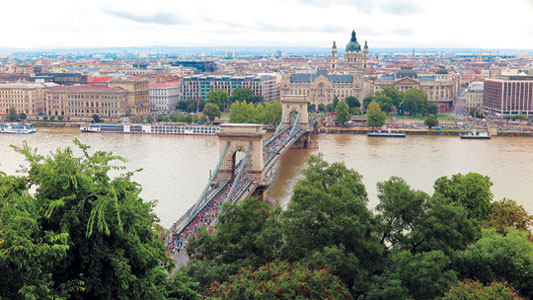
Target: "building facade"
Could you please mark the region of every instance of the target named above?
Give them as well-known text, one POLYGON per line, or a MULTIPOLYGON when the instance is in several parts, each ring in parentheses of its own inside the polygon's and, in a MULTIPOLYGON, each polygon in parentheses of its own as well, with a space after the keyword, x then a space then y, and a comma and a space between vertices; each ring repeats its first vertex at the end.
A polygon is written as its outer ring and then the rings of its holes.
POLYGON ((127 96, 127 91, 118 87, 110 87, 103 85, 79 85, 81 86, 58 87, 52 88, 46 91, 46 115, 56 117, 63 116, 65 120, 84 121, 92 120, 95 114, 101 119, 108 121, 117 121, 121 116, 125 116, 128 107, 127 96))
POLYGON ((533 75, 526 76, 522 75, 516 76, 507 76, 501 75, 494 79, 489 79, 485 80, 484 85, 483 104, 484 108, 490 112, 503 115, 522 114, 529 116, 533 116, 533 75))
POLYGON ((119 87, 128 92, 127 93, 128 106, 125 114, 129 116, 134 115, 145 115, 150 113, 149 89, 148 84, 148 80, 131 77, 125 78, 119 78, 111 79, 108 83, 109 87, 119 87))
POLYGON ((466 90, 465 97, 465 107, 470 111, 474 109, 482 110, 483 106, 483 102, 484 86, 483 82, 471 82, 470 87, 466 90))
POLYGON ((266 75, 229 76, 214 76, 194 75, 186 77, 181 80, 181 99, 199 99, 206 100, 208 91, 221 90, 227 90, 230 96, 236 88, 250 88, 255 96, 261 96, 267 102, 280 100, 279 88, 275 80, 272 76, 266 75))
POLYGON ((359 71, 363 71, 369 67, 369 51, 368 44, 366 41, 362 52, 361 50, 361 46, 357 40, 355 31, 353 30, 351 34, 351 38, 346 47, 344 55, 343 67, 339 69, 337 48, 334 40, 331 52, 331 57, 330 68, 332 73, 338 72, 351 73, 359 71))
POLYGON ((326 105, 333 102, 334 98, 338 97, 339 100, 343 100, 349 96, 356 96, 361 103, 363 98, 363 83, 361 74, 358 73, 349 75, 329 74, 324 70, 319 70, 313 74, 283 74, 281 82, 281 91, 282 95, 293 96, 307 96, 309 103, 317 105, 322 104, 326 105))
POLYGON ((428 102, 436 104, 439 108, 439 112, 448 112, 451 110, 456 94, 456 85, 455 78, 449 75, 447 70, 441 68, 434 73, 428 74, 420 74, 409 67, 402 67, 399 71, 392 75, 382 75, 374 81, 374 92, 382 91, 383 87, 387 86, 395 88, 400 91, 404 92, 412 88, 422 89, 428 97, 428 102))
POLYGON ((48 87, 57 86, 56 84, 50 83, 16 83, 14 84, 0 84, 0 115, 9 114, 10 108, 15 108, 18 113, 24 113, 28 116, 32 117, 44 114, 45 110, 45 92, 48 87))
POLYGON ((163 111, 169 111, 175 109, 177 105, 178 101, 180 97, 180 89, 179 82, 170 82, 166 83, 157 83, 149 84, 149 90, 150 108, 152 112, 163 111))

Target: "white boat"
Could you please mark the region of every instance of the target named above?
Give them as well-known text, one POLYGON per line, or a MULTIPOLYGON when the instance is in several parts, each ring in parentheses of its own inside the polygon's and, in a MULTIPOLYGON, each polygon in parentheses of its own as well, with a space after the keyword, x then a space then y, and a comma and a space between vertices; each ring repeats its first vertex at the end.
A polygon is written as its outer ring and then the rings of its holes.
POLYGON ((189 135, 214 135, 218 132, 220 132, 220 127, 218 126, 197 125, 177 124, 100 124, 82 124, 79 129, 83 132, 100 132, 123 133, 132 133, 155 134, 166 134, 189 135))
POLYGON ((22 134, 29 134, 37 132, 33 124, 25 123, 0 123, 0 133, 22 134))
POLYGON ((386 137, 405 138, 406 136, 406 134, 402 132, 393 132, 390 128, 386 131, 383 131, 379 130, 376 132, 371 132, 366 135, 369 137, 386 137))
POLYGON ((491 137, 489 133, 487 132, 480 132, 473 130, 475 131, 471 131, 464 134, 461 134, 460 137, 462 139, 491 139, 491 137))

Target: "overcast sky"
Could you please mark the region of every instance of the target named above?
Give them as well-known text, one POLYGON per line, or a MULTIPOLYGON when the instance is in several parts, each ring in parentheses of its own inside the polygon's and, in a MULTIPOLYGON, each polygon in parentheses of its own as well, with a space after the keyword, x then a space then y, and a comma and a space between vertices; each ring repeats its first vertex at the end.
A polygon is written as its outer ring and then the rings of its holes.
POLYGON ((366 39, 371 47, 461 47, 533 49, 533 0, 284 0, 90 0, 86 1, 70 0, 2 0, 0 47, 49 48, 137 46, 299 46, 330 47, 333 40, 343 49, 349 39, 351 30, 356 29, 358 40, 363 44, 366 39))

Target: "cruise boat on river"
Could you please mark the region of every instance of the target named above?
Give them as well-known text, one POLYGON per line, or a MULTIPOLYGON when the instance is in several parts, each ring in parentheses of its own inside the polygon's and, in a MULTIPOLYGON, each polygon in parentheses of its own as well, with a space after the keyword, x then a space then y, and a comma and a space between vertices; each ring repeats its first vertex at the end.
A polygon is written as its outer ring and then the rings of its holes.
POLYGON ((219 126, 196 125, 178 124, 97 124, 82 124, 80 128, 81 132, 99 132, 122 133, 154 134, 166 134, 189 135, 214 135, 221 130, 219 126))
POLYGON ((29 134, 37 132, 33 124, 25 123, 0 123, 0 133, 22 134, 29 134))
POLYGON ((462 139, 491 139, 491 137, 488 132, 480 132, 473 130, 475 131, 471 131, 464 134, 461 134, 460 137, 462 139))
POLYGON ((388 131, 383 131, 379 130, 376 132, 370 132, 366 135, 369 137, 386 137, 405 138, 406 136, 406 134, 402 132, 394 132, 390 129, 386 130, 388 131))

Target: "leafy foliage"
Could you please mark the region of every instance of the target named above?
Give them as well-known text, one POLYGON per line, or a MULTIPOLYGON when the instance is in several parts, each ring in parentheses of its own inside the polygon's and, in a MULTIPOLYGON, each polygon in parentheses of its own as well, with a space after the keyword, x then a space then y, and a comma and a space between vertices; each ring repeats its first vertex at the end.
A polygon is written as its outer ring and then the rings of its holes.
POLYGON ((206 295, 212 299, 226 299, 245 300, 262 299, 266 300, 273 299, 353 299, 346 288, 338 278, 333 275, 326 269, 318 269, 314 270, 304 266, 292 265, 286 262, 270 263, 256 269, 250 266, 241 268, 236 274, 229 277, 226 281, 222 282, 215 281, 211 285, 206 295))
POLYGON ((220 117, 221 115, 220 109, 218 108, 220 107, 213 103, 207 103, 204 108, 203 110, 203 114, 207 116, 212 123, 214 121, 216 117, 220 117))
POLYGON ((256 105, 252 103, 242 102, 237 101, 231 105, 230 118, 230 123, 258 123, 263 124, 274 125, 278 124, 281 120, 282 107, 280 102, 276 101, 271 103, 267 103, 264 105, 260 103, 256 105))
POLYGON ((518 300, 523 299, 516 293, 512 287, 505 283, 496 282, 492 282, 488 285, 485 286, 479 282, 470 280, 467 279, 458 283, 458 284, 451 286, 442 298, 442 300, 518 300))
POLYGON ((351 116, 350 110, 348 105, 345 101, 341 101, 337 104, 336 109, 336 116, 335 121, 342 124, 343 125, 348 121, 350 120, 351 116))
POLYGON ((434 115, 433 114, 431 115, 426 116, 425 121, 424 119, 424 124, 430 128, 438 126, 439 124, 438 118, 434 115))
POLYGON ((373 127, 380 127, 384 125, 385 125, 386 116, 384 112, 381 111, 380 105, 376 102, 373 102, 369 104, 367 112, 367 125, 373 127))

